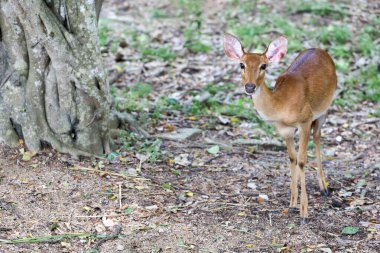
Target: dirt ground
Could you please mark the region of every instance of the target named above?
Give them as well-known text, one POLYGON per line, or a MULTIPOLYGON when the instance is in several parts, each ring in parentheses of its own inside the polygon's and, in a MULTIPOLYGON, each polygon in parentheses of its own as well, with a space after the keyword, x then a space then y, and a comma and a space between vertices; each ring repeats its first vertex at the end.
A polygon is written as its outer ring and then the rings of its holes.
MULTIPOLYGON (((288 159, 280 138, 275 134, 269 136, 264 131, 253 128, 248 120, 239 119, 239 123, 219 124, 211 129, 206 127, 211 116, 164 115, 147 129, 151 135, 162 134, 167 127, 202 129, 199 134, 182 142, 163 140, 159 150, 166 157, 153 162, 147 162, 136 152, 124 152, 115 160, 79 161, 50 150, 26 160, 21 151, 0 145, 0 252, 206 252, 380 252, 380 129, 380 118, 367 116, 374 106, 374 102, 364 101, 349 108, 333 105, 323 131, 324 168, 331 193, 328 197, 320 195, 311 151, 306 171, 310 218, 307 225, 300 225, 299 213, 288 213, 290 195, 288 159), (49 242, 5 244, 6 240, 50 236, 49 242), (248 140, 251 135, 261 135, 257 145, 231 145, 242 138, 248 140), (206 150, 211 147, 208 140, 219 140, 220 151, 215 154, 206 150), (351 235, 341 232, 346 227, 359 228, 351 235), (101 239, 102 235, 111 235, 117 233, 116 238, 101 239), (58 238, 62 234, 77 234, 71 238, 58 238)), ((239 84, 238 69, 223 56, 221 37, 225 28, 222 12, 229 1, 208 1, 203 5, 206 40, 215 48, 208 54, 182 54, 179 48, 177 58, 170 64, 158 60, 143 62, 139 61, 133 48, 118 49, 123 55, 126 72, 116 78, 114 73, 116 52, 103 54, 115 87, 122 88, 129 83, 142 81, 152 85, 151 101, 159 96, 179 93, 185 100, 190 89, 200 89, 207 83, 229 81, 239 84)), ((174 49, 183 43, 179 31, 185 24, 170 18, 150 21, 152 10, 159 9, 169 15, 173 15, 172 1, 110 1, 104 7, 103 18, 120 20, 118 26, 132 27, 151 35, 159 41, 169 41, 174 49)), ((281 11, 281 6, 270 6, 273 13, 281 11)), ((237 85, 234 92, 239 96, 242 88, 237 85)), ((352 25, 356 30, 361 27, 353 21, 352 25)), ((290 54, 286 61, 294 58, 295 54, 290 54)), ((274 80, 273 73, 269 73, 269 79, 274 80)), ((355 17, 356 9, 349 9, 355 17)))

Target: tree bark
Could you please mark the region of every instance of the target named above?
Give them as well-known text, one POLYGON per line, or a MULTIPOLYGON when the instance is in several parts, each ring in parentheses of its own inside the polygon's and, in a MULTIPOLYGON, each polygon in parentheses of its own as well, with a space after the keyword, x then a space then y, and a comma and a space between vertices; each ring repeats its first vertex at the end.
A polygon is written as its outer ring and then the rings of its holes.
POLYGON ((110 109, 109 88, 102 60, 98 41, 97 22, 103 0, 0 0, 0 138, 9 145, 13 146, 17 145, 19 138, 23 139, 29 150, 38 151, 48 144, 58 151, 79 155, 102 154, 109 152, 109 119, 110 109))

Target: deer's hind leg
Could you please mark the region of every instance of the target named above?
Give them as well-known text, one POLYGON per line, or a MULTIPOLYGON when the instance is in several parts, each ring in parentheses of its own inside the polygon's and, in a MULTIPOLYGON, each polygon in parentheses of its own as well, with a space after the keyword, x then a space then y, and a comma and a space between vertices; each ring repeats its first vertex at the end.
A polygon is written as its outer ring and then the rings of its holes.
POLYGON ((318 169, 317 171, 318 183, 322 194, 328 197, 329 193, 322 166, 321 153, 320 141, 321 135, 321 130, 322 126, 325 121, 326 117, 326 114, 325 114, 314 120, 312 124, 313 134, 313 138, 315 146, 315 153, 317 161, 317 165, 318 169))

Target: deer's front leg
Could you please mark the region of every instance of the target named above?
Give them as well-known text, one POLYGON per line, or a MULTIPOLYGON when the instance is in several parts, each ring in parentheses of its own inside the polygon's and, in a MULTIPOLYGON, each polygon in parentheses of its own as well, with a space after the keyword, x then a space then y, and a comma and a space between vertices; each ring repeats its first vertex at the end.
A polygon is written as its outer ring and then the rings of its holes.
POLYGON ((307 207, 308 209, 308 201, 306 187, 306 183, 304 167, 305 167, 307 160, 307 147, 310 136, 311 121, 307 123, 303 124, 300 127, 300 137, 299 150, 297 160, 297 168, 299 172, 300 177, 301 189, 301 201, 300 208, 301 224, 306 224, 307 222, 308 212, 307 207))
POLYGON ((291 182, 290 186, 291 192, 290 206, 289 211, 293 211, 297 208, 298 194, 298 175, 296 167, 297 159, 297 154, 295 148, 294 140, 294 136, 289 136, 285 138, 285 141, 287 146, 287 150, 290 162, 291 182))

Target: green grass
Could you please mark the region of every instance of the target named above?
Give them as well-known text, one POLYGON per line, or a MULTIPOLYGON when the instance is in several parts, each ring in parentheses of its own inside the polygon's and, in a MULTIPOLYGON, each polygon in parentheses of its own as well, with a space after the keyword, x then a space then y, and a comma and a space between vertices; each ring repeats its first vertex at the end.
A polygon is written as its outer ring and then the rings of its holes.
POLYGON ((331 4, 331 3, 323 1, 311 1, 313 2, 306 1, 308 2, 302 1, 288 1, 288 10, 292 13, 311 13, 318 16, 325 17, 330 17, 337 20, 344 17, 344 16, 348 15, 348 13, 342 10, 339 5, 338 3, 331 4))
POLYGON ((364 84, 364 91, 363 89, 361 98, 364 99, 370 100, 374 102, 379 103, 380 101, 380 73, 377 65, 370 65, 365 67, 362 71, 359 77, 364 84))
POLYGON ((100 18, 99 21, 98 25, 98 29, 99 43, 101 47, 103 47, 107 45, 109 43, 110 39, 110 35, 112 32, 112 30, 109 25, 112 23, 112 20, 103 18, 100 18))
POLYGON ((150 85, 145 83, 136 83, 130 87, 131 94, 133 97, 137 97, 142 98, 146 97, 151 93, 152 89, 150 85))
POLYGON ((329 26, 322 28, 320 31, 319 39, 322 43, 327 44, 334 44, 332 43, 342 44, 347 43, 350 38, 351 34, 347 26, 345 25, 329 25, 329 26))
POLYGON ((161 59, 165 61, 172 61, 176 58, 176 54, 170 49, 166 46, 158 48, 153 48, 149 47, 142 49, 142 53, 143 57, 150 57, 154 59, 161 59))
POLYGON ((185 47, 192 53, 206 53, 211 50, 211 46, 203 42, 202 39, 203 32, 202 31, 203 20, 201 8, 200 6, 201 2, 200 0, 180 0, 179 2, 182 14, 188 21, 187 27, 183 29, 182 32, 185 38, 185 47))
POLYGON ((169 16, 162 10, 158 9, 154 9, 152 12, 152 17, 157 19, 166 18, 169 16))
POLYGON ((359 52, 360 52, 365 56, 367 57, 371 55, 371 53, 375 47, 373 40, 370 34, 364 31, 359 35, 358 42, 358 46, 359 52))
POLYGON ((151 87, 149 84, 141 83, 136 83, 126 88, 122 91, 114 91, 114 96, 121 96, 126 99, 115 104, 116 109, 121 110, 119 111, 136 112, 143 112, 149 105, 150 104, 147 98, 151 92, 151 87))
POLYGON ((340 96, 340 97, 334 100, 335 104, 340 106, 349 107, 355 104, 359 103, 364 100, 368 100, 376 103, 380 103, 380 92, 379 94, 380 87, 380 75, 376 65, 370 65, 365 67, 357 76, 349 76, 346 80, 344 86, 344 90, 340 96))
MULTIPOLYGON (((239 39, 246 48, 251 43, 258 40, 258 37, 254 37, 259 35, 265 31, 265 25, 263 24, 258 24, 254 25, 250 24, 239 24, 241 25, 236 25, 232 27, 232 33, 239 38, 239 39)), ((257 47, 257 45, 254 46, 257 47)))

